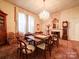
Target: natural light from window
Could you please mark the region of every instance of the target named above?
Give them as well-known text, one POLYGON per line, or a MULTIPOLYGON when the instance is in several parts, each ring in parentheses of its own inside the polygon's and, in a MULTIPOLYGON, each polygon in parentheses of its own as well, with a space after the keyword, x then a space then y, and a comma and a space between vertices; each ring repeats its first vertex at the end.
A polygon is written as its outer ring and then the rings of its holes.
POLYGON ((26 21, 26 14, 22 13, 18 13, 18 31, 24 33, 25 35, 26 31, 26 24, 27 26, 26 21))
POLYGON ((35 23, 34 25, 35 19, 33 16, 29 15, 28 18, 28 32, 34 33, 34 27, 35 23))

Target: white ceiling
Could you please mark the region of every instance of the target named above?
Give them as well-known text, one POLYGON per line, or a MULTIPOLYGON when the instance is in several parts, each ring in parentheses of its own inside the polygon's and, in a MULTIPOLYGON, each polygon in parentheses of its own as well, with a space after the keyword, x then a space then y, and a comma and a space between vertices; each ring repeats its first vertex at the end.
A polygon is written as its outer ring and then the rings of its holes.
MULTIPOLYGON (((79 5, 79 0, 46 0, 45 3, 46 9, 51 13, 59 11, 73 7, 79 5)), ((21 7, 29 10, 32 12, 37 14, 43 10, 44 5, 43 0, 5 0, 8 1, 21 7)))

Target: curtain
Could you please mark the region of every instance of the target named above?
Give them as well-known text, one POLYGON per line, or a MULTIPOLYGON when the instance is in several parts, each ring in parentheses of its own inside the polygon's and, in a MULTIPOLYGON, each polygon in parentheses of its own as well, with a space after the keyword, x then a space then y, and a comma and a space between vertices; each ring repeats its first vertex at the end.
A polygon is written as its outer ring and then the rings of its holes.
POLYGON ((29 15, 28 16, 28 32, 34 33, 35 31, 34 32, 35 28, 34 27, 35 23, 33 22, 35 22, 35 18, 33 16, 29 15))
POLYGON ((26 19, 27 21, 26 14, 22 13, 18 13, 18 31, 23 33, 24 35, 26 32, 27 22, 26 19))

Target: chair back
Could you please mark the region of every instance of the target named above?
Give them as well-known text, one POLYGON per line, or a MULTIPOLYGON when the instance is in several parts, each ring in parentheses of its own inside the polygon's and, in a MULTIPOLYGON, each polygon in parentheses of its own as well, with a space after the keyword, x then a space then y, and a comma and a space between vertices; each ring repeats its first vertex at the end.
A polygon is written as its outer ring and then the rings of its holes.
POLYGON ((20 45, 20 50, 23 54, 27 54, 27 47, 26 43, 20 40, 18 40, 20 45))

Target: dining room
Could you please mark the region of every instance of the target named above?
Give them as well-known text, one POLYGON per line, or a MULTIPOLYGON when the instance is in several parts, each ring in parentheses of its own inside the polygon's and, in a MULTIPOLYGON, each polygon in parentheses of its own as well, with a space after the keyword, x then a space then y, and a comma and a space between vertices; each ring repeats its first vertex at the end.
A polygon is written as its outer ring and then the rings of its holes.
POLYGON ((79 29, 79 0, 73 1, 75 0, 67 0, 69 1, 63 0, 60 1, 56 0, 0 0, 0 59, 79 59, 79 33, 78 35, 79 29))

